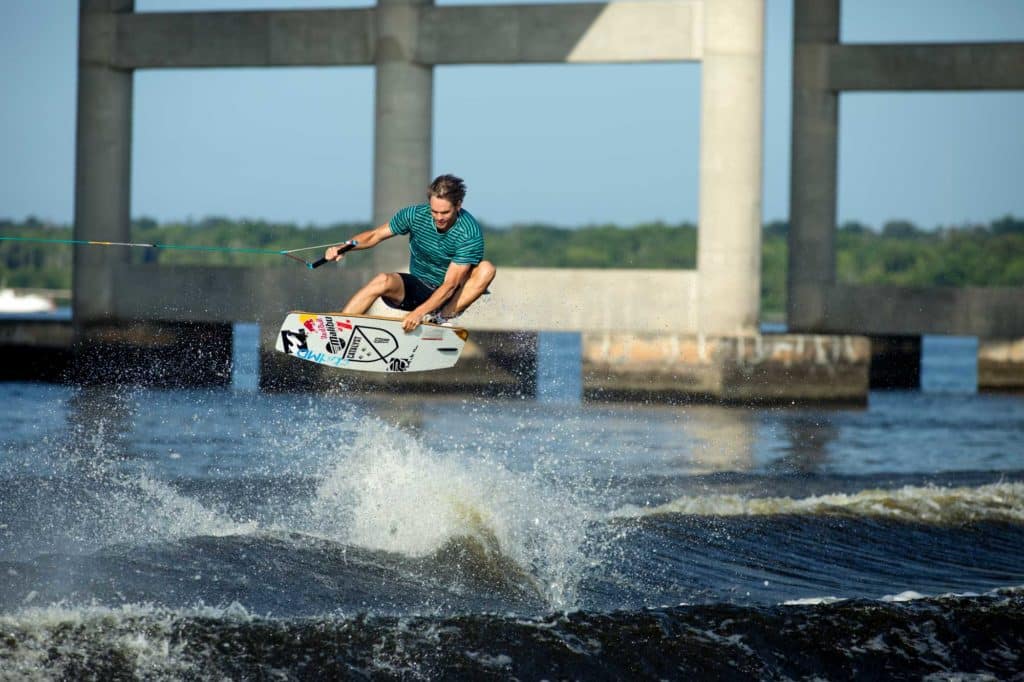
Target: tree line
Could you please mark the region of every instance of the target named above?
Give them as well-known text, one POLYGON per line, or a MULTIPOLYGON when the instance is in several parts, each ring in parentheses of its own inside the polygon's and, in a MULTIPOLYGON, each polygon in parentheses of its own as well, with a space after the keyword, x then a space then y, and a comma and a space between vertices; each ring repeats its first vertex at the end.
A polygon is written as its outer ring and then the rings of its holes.
MULTIPOLYGON (((844 284, 890 284, 908 286, 1024 286, 1024 219, 1006 216, 988 223, 945 226, 925 230, 907 221, 890 221, 878 229, 854 221, 839 226, 836 241, 837 279, 844 284)), ((540 223, 519 224, 505 227, 484 226, 487 257, 498 266, 675 269, 696 267, 697 227, 691 223, 650 222, 629 226, 606 224, 570 228, 540 223)), ((343 223, 321 226, 209 217, 198 221, 160 223, 148 217, 133 220, 132 241, 181 245, 281 250, 342 241, 371 226, 367 223, 343 223)), ((0 241, 0 283, 8 287, 69 289, 71 282, 72 247, 68 245, 0 241)), ((763 226, 762 309, 767 313, 782 312, 785 302, 788 222, 775 220, 763 226)), ((135 262, 157 262, 169 265, 194 264, 278 267, 293 264, 288 259, 245 253, 169 250, 131 249, 128 256, 135 262)), ((50 224, 31 217, 21 221, 0 219, 0 236, 52 239, 72 239, 70 225, 50 224)))

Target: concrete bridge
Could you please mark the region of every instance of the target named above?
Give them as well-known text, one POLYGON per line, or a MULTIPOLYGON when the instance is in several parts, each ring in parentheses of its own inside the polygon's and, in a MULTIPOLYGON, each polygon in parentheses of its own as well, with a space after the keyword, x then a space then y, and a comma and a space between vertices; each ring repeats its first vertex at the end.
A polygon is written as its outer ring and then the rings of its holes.
MULTIPOLYGON (((1020 88, 1024 82, 1024 44, 946 45, 844 45, 839 42, 839 0, 795 0, 792 216, 788 322, 795 334, 765 335, 759 331, 764 0, 657 0, 645 2, 437 7, 422 0, 380 0, 374 8, 284 11, 135 13, 133 0, 81 0, 75 212, 75 239, 130 242, 130 154, 133 73, 136 69, 374 65, 376 74, 373 223, 380 224, 398 207, 421 200, 431 174, 433 66, 443 64, 698 61, 702 64, 698 268, 690 271, 500 269, 493 303, 479 304, 463 318, 481 346, 454 370, 425 377, 387 377, 387 385, 407 388, 410 383, 503 385, 529 391, 537 331, 572 330, 583 332, 584 387, 589 395, 689 396, 728 401, 865 400, 875 335, 875 367, 912 368, 904 382, 916 381, 914 358, 921 333, 957 333, 999 338, 1012 357, 1014 339, 1024 335, 1024 296, 1020 290, 909 291, 895 288, 855 289, 835 283, 834 248, 838 96, 845 90, 1020 88)), ((198 268, 129 265, 119 250, 78 248, 75 255, 74 304, 76 339, 87 348, 117 343, 143 347, 181 325, 208 325, 206 337, 223 338, 226 321, 261 321, 268 344, 284 310, 337 308, 350 292, 375 271, 405 269, 405 244, 394 240, 321 276, 286 269, 198 268), (126 324, 141 331, 124 338, 126 324)), ((266 385, 338 383, 336 378, 267 354, 263 357, 266 385)), ((1023 357, 1005 367, 1019 372, 1023 357)))

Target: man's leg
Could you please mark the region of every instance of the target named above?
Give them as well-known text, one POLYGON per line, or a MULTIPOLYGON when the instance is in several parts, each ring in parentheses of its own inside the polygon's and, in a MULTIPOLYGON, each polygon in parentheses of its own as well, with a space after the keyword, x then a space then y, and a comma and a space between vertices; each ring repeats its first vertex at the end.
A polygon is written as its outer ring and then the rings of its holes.
POLYGON ((439 311, 444 317, 452 317, 460 314, 470 307, 487 289, 493 281, 496 274, 496 268, 491 262, 485 260, 474 266, 467 281, 456 291, 439 311))
POLYGON ((402 301, 405 296, 403 280, 397 273, 379 273, 352 297, 342 310, 344 314, 358 315, 365 314, 379 297, 383 296, 394 301, 402 301))

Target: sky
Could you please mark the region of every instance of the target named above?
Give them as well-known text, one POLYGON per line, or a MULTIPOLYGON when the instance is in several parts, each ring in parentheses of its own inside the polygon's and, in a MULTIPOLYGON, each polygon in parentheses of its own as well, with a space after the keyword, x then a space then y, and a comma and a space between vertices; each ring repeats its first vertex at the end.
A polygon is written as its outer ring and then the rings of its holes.
MULTIPOLYGON (((464 176, 470 189, 464 205, 489 226, 536 222, 568 226, 697 221, 700 96, 700 64, 447 66, 434 68, 434 172, 464 176)), ((370 219, 372 197, 373 67, 139 71, 135 75, 132 162, 132 215, 166 222, 216 216, 322 225, 370 219)), ((878 228, 889 220, 910 220, 924 228, 989 221, 1007 214, 1024 215, 1024 92, 971 92, 963 93, 855 93, 841 95, 838 222, 855 220, 878 228)), ((73 206, 77 17, 78 0, 0 0, 0 217, 71 223, 73 206)), ((1024 0, 844 0, 841 39, 846 42, 1024 41, 1024 0)), ((763 220, 787 219, 789 209, 792 0, 766 0, 763 220)), ((136 0, 136 11, 366 6, 365 2, 330 0, 136 0)))

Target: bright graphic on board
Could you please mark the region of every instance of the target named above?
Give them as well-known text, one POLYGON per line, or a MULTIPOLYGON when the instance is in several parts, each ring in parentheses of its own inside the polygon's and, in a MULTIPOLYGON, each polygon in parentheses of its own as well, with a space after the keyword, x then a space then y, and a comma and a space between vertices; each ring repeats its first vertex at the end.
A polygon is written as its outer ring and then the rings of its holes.
POLYGON ((459 358, 468 334, 465 329, 425 324, 407 334, 402 328, 400 319, 375 317, 294 312, 287 316, 280 330, 276 344, 277 350, 301 359, 329 366, 352 370, 394 373, 435 370, 453 366, 459 358))

